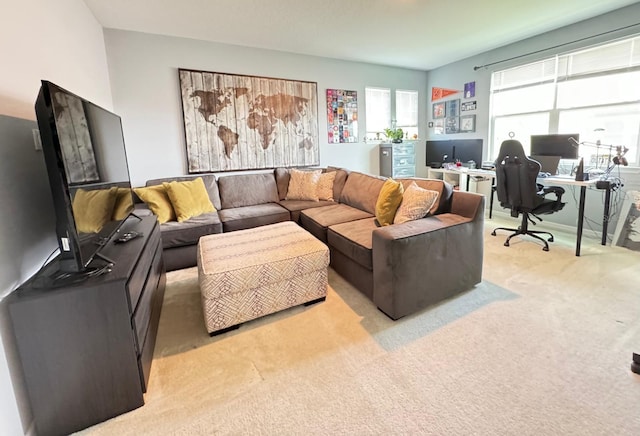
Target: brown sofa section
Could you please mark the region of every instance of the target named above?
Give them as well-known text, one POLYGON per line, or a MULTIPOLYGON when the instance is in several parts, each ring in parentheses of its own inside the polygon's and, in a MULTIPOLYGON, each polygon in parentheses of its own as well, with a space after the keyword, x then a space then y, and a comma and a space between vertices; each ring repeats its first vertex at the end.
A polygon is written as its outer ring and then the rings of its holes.
MULTIPOLYGON (((483 244, 484 196, 473 193, 454 191, 450 185, 440 180, 411 178, 402 180, 404 187, 413 181, 423 188, 438 191, 439 198, 426 218, 378 228, 374 217, 354 220, 341 219, 319 210, 309 210, 302 213, 301 222, 303 226, 313 224, 315 232, 322 234, 317 222, 326 224, 326 239, 331 251, 331 264, 334 269, 373 301, 379 309, 394 320, 470 289, 481 280, 483 257, 483 244)), ((364 208, 372 203, 371 191, 376 190, 380 179, 362 174, 352 178, 353 172, 349 177, 341 199, 364 208)))
POLYGON ((407 223, 376 229, 372 234, 373 290, 373 301, 379 309, 394 320, 470 289, 482 280, 484 197, 478 194, 456 191, 453 195, 453 202, 463 207, 459 211, 467 215, 459 215, 454 211, 407 223))
POLYGON ((375 216, 375 206, 385 178, 330 167, 323 171, 337 171, 334 186, 334 201, 286 200, 289 177, 289 169, 279 168, 271 172, 222 176, 216 180, 213 175, 193 176, 149 181, 147 185, 169 180, 187 180, 202 176, 216 211, 182 223, 172 222, 161 225, 163 244, 169 270, 196 265, 196 240, 208 233, 226 232, 292 220, 329 246, 332 268, 364 294, 382 311, 394 320, 465 291, 481 281, 483 258, 483 243, 484 197, 478 194, 456 191, 448 183, 438 180, 416 178, 400 179, 405 187, 414 181, 418 186, 439 192, 439 198, 425 218, 379 228, 375 216))
POLYGON ((246 229, 290 220, 290 212, 278 204, 278 191, 273 173, 259 173, 225 176, 220 177, 218 181, 221 203, 221 207, 218 211, 224 232, 246 229))
MULTIPOLYGON (((169 271, 194 266, 196 257, 196 247, 200 237, 210 234, 220 233, 224 230, 217 211, 190 218, 183 222, 174 221, 161 224, 161 236, 163 248, 163 254, 166 270, 169 271)), ((206 174, 197 176, 185 176, 170 178, 154 179, 146 182, 146 186, 152 186, 171 181, 187 181, 202 177, 206 190, 215 209, 220 210, 221 205, 217 182, 214 175, 206 174)))

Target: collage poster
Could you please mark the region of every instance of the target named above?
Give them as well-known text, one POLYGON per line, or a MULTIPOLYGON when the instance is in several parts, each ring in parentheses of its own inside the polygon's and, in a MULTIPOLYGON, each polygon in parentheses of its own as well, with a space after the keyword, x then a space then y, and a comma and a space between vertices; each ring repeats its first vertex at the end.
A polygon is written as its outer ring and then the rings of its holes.
POLYGON ((328 143, 354 143, 358 141, 358 135, 357 126, 358 122, 357 109, 357 92, 337 89, 327 89, 326 93, 327 103, 328 143))

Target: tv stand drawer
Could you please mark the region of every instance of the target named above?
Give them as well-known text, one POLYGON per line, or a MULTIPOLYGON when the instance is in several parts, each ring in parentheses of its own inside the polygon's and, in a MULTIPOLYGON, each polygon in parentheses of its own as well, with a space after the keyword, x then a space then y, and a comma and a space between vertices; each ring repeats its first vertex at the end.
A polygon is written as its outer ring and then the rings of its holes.
POLYGON ((156 247, 160 245, 160 233, 158 225, 156 224, 151 231, 150 236, 142 255, 139 259, 127 283, 127 288, 129 297, 131 314, 134 312, 138 304, 139 299, 144 287, 156 247))
POLYGON ((158 283, 162 272, 162 247, 158 244, 155 251, 152 264, 148 272, 148 276, 137 307, 134 313, 133 318, 134 336, 137 341, 137 347, 138 355, 140 354, 146 333, 148 329, 153 307, 154 295, 158 287, 158 283))

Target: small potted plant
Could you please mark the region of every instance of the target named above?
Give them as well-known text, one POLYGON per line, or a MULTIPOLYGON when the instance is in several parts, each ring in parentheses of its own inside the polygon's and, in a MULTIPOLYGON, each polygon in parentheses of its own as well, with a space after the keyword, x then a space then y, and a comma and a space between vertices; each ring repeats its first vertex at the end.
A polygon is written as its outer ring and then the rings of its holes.
POLYGON ((404 133, 402 129, 400 128, 392 129, 389 128, 385 129, 385 135, 386 135, 388 139, 390 139, 392 143, 401 143, 403 139, 404 133))

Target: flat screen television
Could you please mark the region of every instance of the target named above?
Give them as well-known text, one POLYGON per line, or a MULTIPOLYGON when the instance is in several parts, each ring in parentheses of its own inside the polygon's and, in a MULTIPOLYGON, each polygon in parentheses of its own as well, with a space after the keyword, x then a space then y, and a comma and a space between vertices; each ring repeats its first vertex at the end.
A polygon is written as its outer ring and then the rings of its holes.
POLYGON ((56 217, 56 231, 60 252, 59 261, 61 270, 72 272, 86 270, 90 263, 133 210, 133 201, 123 133, 120 117, 50 82, 43 80, 35 105, 35 109, 56 217))
POLYGON ((578 152, 579 134, 576 133, 572 134, 558 134, 536 135, 531 135, 530 144, 530 155, 535 156, 558 156, 563 159, 578 159, 578 152))

